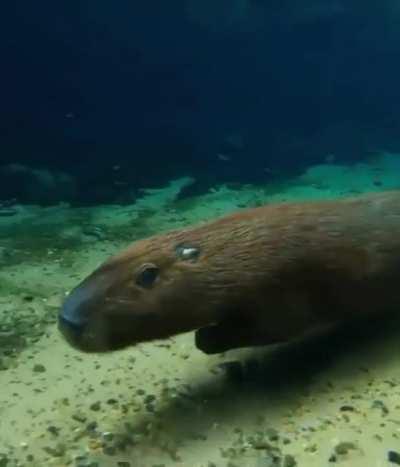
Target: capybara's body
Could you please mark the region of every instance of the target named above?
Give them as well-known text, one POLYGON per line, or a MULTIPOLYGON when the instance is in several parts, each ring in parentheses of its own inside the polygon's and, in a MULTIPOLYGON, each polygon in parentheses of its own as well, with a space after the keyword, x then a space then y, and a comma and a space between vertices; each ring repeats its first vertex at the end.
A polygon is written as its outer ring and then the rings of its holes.
POLYGON ((343 321, 354 316, 400 310, 400 190, 330 201, 277 204, 246 210, 191 228, 155 236, 137 242, 101 266, 70 294, 60 314, 60 328, 73 346, 86 351, 108 351, 150 340, 164 338, 187 331, 196 330, 196 343, 199 348, 208 353, 219 352, 232 348, 286 341, 317 328, 343 321))

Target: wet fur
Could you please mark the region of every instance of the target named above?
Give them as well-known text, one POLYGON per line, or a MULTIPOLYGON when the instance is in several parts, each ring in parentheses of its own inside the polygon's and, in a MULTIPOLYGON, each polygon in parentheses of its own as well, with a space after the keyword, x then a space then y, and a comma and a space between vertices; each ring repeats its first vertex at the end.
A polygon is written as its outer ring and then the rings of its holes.
POLYGON ((104 264, 78 287, 98 286, 84 309, 89 319, 87 329, 73 340, 72 344, 85 351, 108 351, 155 339, 164 338, 184 332, 196 330, 196 346, 207 353, 221 352, 231 348, 287 341, 310 331, 344 321, 355 316, 400 309, 400 190, 332 201, 277 204, 242 211, 192 228, 175 231, 136 242, 124 251, 104 264), (152 288, 144 289, 135 284, 135 273, 143 263, 153 263, 160 269, 160 276, 152 288), (199 248, 200 254, 196 261, 187 261, 177 257, 176 246, 182 243, 199 248))

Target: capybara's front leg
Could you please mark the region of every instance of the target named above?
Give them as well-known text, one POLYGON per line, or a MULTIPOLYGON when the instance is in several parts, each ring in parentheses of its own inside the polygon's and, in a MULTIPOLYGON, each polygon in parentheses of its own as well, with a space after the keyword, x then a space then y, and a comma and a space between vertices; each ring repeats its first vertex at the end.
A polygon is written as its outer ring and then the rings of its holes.
POLYGON ((223 352, 232 349, 245 347, 265 345, 275 343, 282 342, 282 340, 273 339, 265 332, 260 332, 259 328, 255 325, 244 325, 244 323, 234 322, 224 322, 198 329, 195 333, 195 344, 197 348, 207 354, 214 354, 223 352))

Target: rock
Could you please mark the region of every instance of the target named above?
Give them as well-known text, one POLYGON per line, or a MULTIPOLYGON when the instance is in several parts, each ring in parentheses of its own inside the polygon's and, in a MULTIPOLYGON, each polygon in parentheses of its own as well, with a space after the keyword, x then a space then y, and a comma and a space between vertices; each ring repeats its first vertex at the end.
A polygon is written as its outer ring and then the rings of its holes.
POLYGON ((115 437, 113 433, 111 432, 103 432, 102 434, 102 438, 103 438, 105 442, 111 442, 113 441, 115 437))
POLYGON ((35 364, 33 368, 33 372, 38 373, 42 373, 46 371, 46 369, 44 365, 40 364, 35 364))
POLYGON ((297 465, 297 463, 295 459, 292 455, 285 455, 283 461, 282 467, 296 467, 297 465))
POLYGON ((258 458, 257 461, 256 467, 279 467, 280 465, 280 458, 268 455, 258 458))
POLYGON ((150 404, 154 402, 156 398, 154 395, 150 394, 148 394, 144 399, 144 403, 146 404, 150 404))
POLYGON ((53 435, 58 437, 60 430, 61 429, 53 425, 51 425, 47 427, 47 431, 53 435))
POLYGON ((10 460, 8 456, 6 454, 2 453, 0 453, 0 467, 7 467, 10 460))
POLYGON ((335 453, 339 455, 344 455, 348 453, 349 451, 357 449, 357 447, 354 443, 350 442, 341 442, 335 446, 335 453))
POLYGON ((389 462, 398 465, 400 465, 400 453, 396 451, 391 450, 389 451, 388 452, 388 457, 387 455, 388 461, 389 462))
POLYGON ((266 435, 270 441, 278 441, 279 439, 279 434, 277 430, 273 428, 267 428, 265 432, 266 435))
POLYGON ((59 443, 54 447, 47 446, 43 448, 44 451, 50 455, 54 457, 61 457, 65 455, 66 451, 66 447, 64 444, 60 443, 59 443))
POLYGON ((348 405, 344 405, 340 407, 340 411, 343 412, 354 412, 355 410, 353 406, 348 405))
POLYGON ((101 405, 100 401, 96 401, 98 402, 93 403, 89 406, 90 410, 95 411, 99 411, 101 409, 101 405))
POLYGON ((82 423, 86 422, 87 418, 85 414, 81 412, 75 412, 71 417, 72 419, 81 423, 82 423))
POLYGON ((382 400, 374 400, 371 406, 372 409, 380 409, 382 413, 382 415, 386 415, 390 412, 389 411, 387 407, 382 400))

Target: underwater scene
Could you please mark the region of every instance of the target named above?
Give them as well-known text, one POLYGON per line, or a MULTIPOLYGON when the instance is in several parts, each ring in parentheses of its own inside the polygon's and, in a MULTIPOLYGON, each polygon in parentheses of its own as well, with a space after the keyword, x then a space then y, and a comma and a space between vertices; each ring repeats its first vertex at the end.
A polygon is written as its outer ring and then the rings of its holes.
POLYGON ((400 4, 394 0, 192 0, 129 2, 43 0, 40 4, 24 2, 4 6, 2 18, 2 74, 0 134, 0 467, 393 467, 400 463, 400 4))

